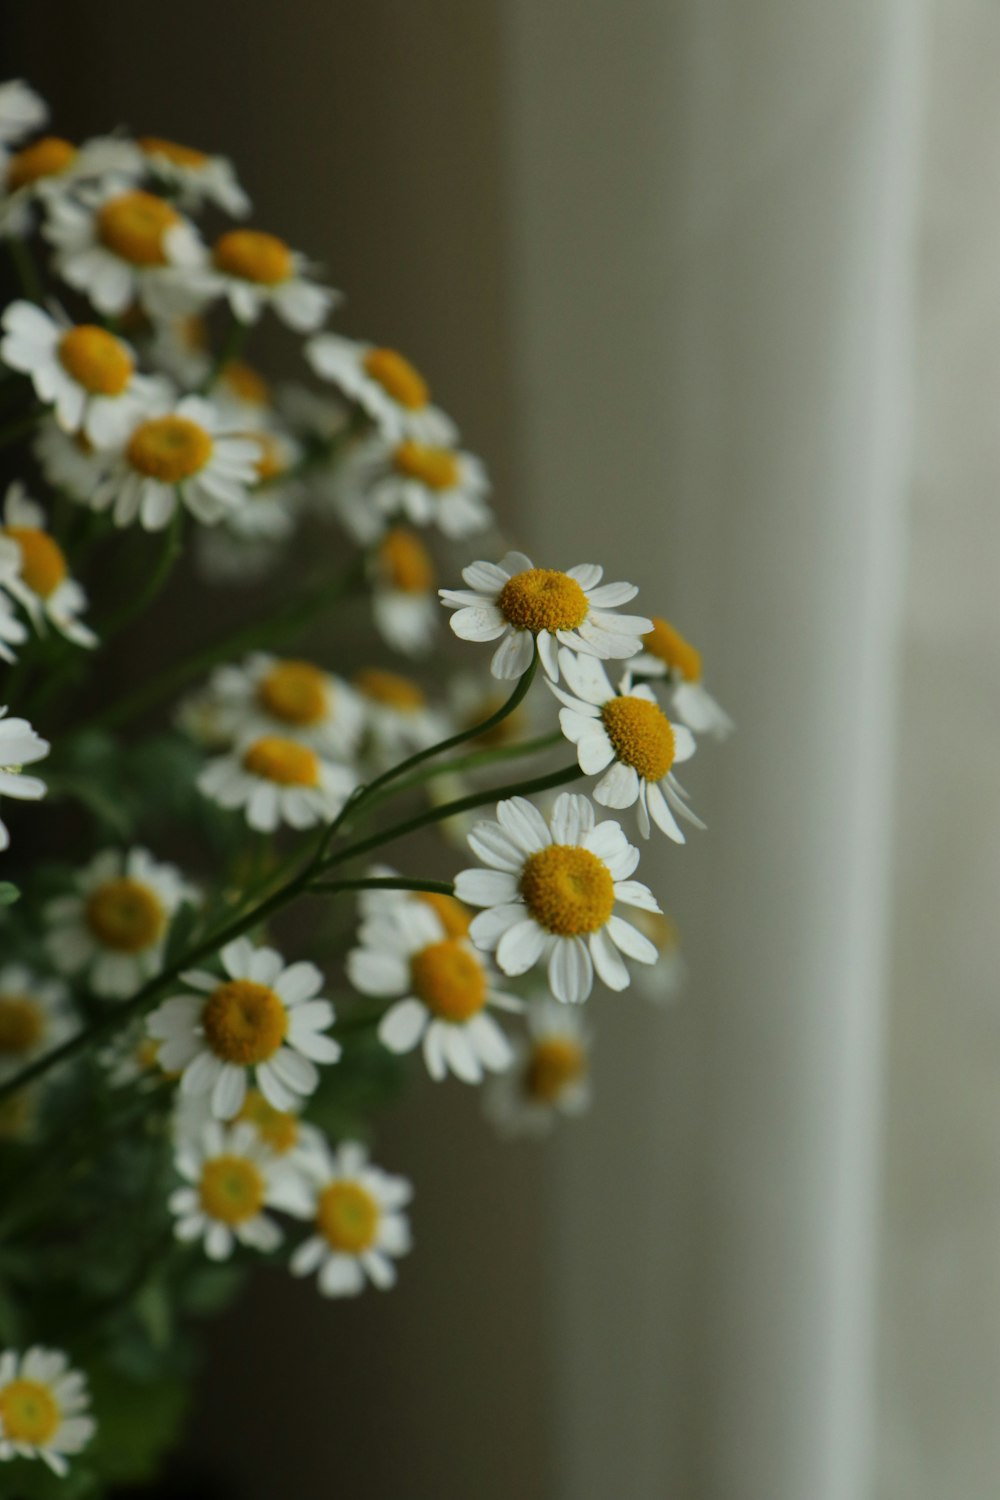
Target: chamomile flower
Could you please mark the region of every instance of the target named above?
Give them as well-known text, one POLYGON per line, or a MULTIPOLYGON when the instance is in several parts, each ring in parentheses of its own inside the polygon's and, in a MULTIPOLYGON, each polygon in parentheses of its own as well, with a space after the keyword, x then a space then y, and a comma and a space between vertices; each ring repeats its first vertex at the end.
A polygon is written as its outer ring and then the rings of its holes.
POLYGON ((450 539, 461 539, 483 531, 492 523, 492 513, 486 499, 491 487, 482 462, 473 455, 446 445, 427 445, 408 438, 392 445, 378 433, 363 440, 342 464, 335 499, 335 506, 347 530, 363 545, 376 540, 388 522, 400 518, 415 526, 435 526, 450 539))
POLYGON ((527 1037, 516 1042, 513 1066, 487 1084, 483 1100, 484 1112, 501 1134, 509 1138, 524 1136, 540 1137, 548 1132, 559 1116, 575 1116, 584 1112, 590 1104, 590 1039, 578 1010, 550 1001, 532 1003, 527 1009, 527 1037))
POLYGON ((204 252, 193 226, 165 199, 134 187, 121 178, 110 179, 94 189, 84 189, 77 197, 60 197, 49 200, 44 234, 55 248, 54 269, 72 288, 85 294, 102 314, 119 316, 136 300, 151 314, 168 316, 177 293, 202 260, 204 252))
POLYGON ((138 520, 144 529, 154 531, 167 527, 180 503, 204 524, 214 524, 247 502, 249 488, 255 482, 260 445, 240 432, 211 402, 197 396, 186 396, 171 410, 163 408, 137 422, 120 452, 89 498, 92 510, 111 510, 115 524, 122 528, 138 520))
POLYGON ((237 417, 245 426, 260 427, 271 419, 272 403, 270 386, 264 376, 253 366, 243 360, 234 358, 226 361, 212 387, 212 398, 220 408, 237 417))
POLYGON ((456 895, 471 906, 487 908, 474 919, 469 934, 478 948, 495 953, 497 965, 508 975, 521 975, 541 961, 546 962, 550 989, 557 1000, 574 1003, 588 999, 595 973, 611 990, 621 991, 631 983, 623 955, 648 965, 657 959, 654 945, 614 911, 616 903, 657 911, 658 905, 647 886, 631 878, 640 857, 615 821, 596 823, 593 806, 585 796, 563 793, 557 798, 550 821, 528 800, 517 796, 497 803, 497 822, 480 821, 468 836, 469 847, 487 868, 460 872, 455 883, 456 895))
POLYGON ((451 628, 459 638, 471 641, 500 641, 491 661, 491 672, 501 681, 521 677, 531 663, 535 642, 545 671, 552 680, 559 681, 559 644, 575 652, 605 659, 630 658, 641 650, 641 635, 651 627, 645 617, 617 614, 618 607, 635 597, 638 588, 628 583, 600 584, 604 569, 595 565, 579 565, 564 572, 536 567, 523 553, 510 552, 499 565, 478 561, 462 571, 467 590, 439 590, 443 604, 458 611, 451 618, 451 628))
POLYGON ((33 1346, 22 1355, 8 1348, 0 1356, 0 1462, 17 1458, 40 1458, 57 1476, 64 1477, 68 1471, 67 1457, 77 1454, 86 1446, 96 1429, 95 1421, 87 1413, 89 1397, 85 1375, 70 1367, 67 1356, 60 1351, 33 1346))
POLYGON ((53 417, 46 417, 41 422, 33 444, 34 453, 45 479, 54 489, 66 492, 72 499, 87 504, 96 487, 106 479, 116 460, 112 452, 95 449, 82 432, 71 436, 63 431, 53 417))
POLYGON ((705 688, 702 681, 702 655, 665 618, 653 616, 649 632, 643 638, 643 653, 631 663, 635 675, 645 677, 667 677, 672 687, 671 706, 677 717, 697 734, 709 734, 721 740, 733 731, 733 721, 705 688))
POLYGON ((386 533, 376 548, 371 561, 373 580, 373 610, 376 626, 387 643, 400 652, 413 655, 426 652, 432 644, 438 625, 438 611, 435 590, 437 576, 433 560, 421 541, 413 532, 400 527, 395 527, 386 533))
POLYGON ((253 1131, 261 1146, 275 1157, 291 1164, 299 1164, 303 1159, 323 1154, 325 1138, 321 1130, 301 1118, 302 1101, 298 1100, 288 1109, 278 1110, 270 1103, 259 1089, 248 1089, 242 1108, 236 1116, 235 1124, 243 1123, 253 1131))
POLYGON ((202 388, 212 368, 212 356, 207 327, 204 319, 195 313, 180 313, 157 320, 149 348, 149 358, 154 368, 162 371, 188 391, 202 388))
POLYGON ((98 325, 62 325, 36 304, 20 300, 10 303, 1 319, 4 335, 0 345, 0 358, 7 366, 29 376, 40 400, 52 406, 56 422, 67 433, 82 432, 90 443, 98 447, 114 446, 124 441, 136 421, 159 389, 159 382, 137 374, 133 352, 126 343, 98 325))
POLYGON ((48 106, 36 92, 21 79, 13 79, 0 84, 0 144, 7 145, 18 141, 45 124, 49 116, 48 106))
POLYGON ((277 564, 282 554, 282 546, 295 532, 295 513, 302 489, 295 473, 300 453, 297 446, 286 434, 266 429, 250 429, 242 433, 258 444, 260 456, 256 465, 257 481, 247 494, 247 502, 227 513, 218 527, 200 533, 197 540, 199 564, 204 575, 212 581, 224 583, 251 583, 263 576, 277 564))
POLYGON ((358 695, 345 681, 304 660, 280 658, 266 653, 253 653, 239 666, 222 666, 213 673, 206 692, 215 706, 214 722, 220 733, 232 741, 275 734, 297 740, 321 753, 348 760, 356 753, 364 727, 364 710, 358 695))
MULTIPOLYGON (((358 908, 362 921, 392 919, 402 905, 415 904, 434 913, 448 938, 463 938, 468 935, 472 913, 455 898, 440 892, 403 890, 375 887, 359 891, 358 908)), ((369 867, 368 874, 371 878, 390 879, 399 873, 389 865, 377 864, 369 867)))
POLYGON ((354 771, 319 755, 316 750, 287 734, 265 734, 246 737, 229 753, 209 761, 198 775, 197 786, 201 793, 225 809, 244 808, 247 824, 258 832, 270 833, 283 824, 302 830, 335 819, 358 782, 354 771))
POLYGON ((378 1289, 390 1289, 396 1282, 394 1260, 408 1253, 412 1245, 408 1221, 403 1211, 413 1195, 409 1181, 390 1175, 370 1163, 364 1146, 346 1141, 336 1152, 327 1152, 309 1173, 313 1192, 311 1208, 312 1232, 297 1248, 290 1259, 291 1274, 302 1277, 318 1271, 319 1290, 326 1296, 348 1296, 360 1294, 368 1278, 378 1289))
POLYGON ((406 358, 396 350, 353 341, 328 331, 311 338, 305 349, 306 357, 316 374, 334 384, 370 417, 387 440, 397 444, 408 437, 425 444, 451 444, 457 435, 454 425, 445 414, 430 404, 430 390, 424 378, 406 358))
POLYGON ((3 506, 0 530, 0 586, 26 610, 36 630, 43 630, 46 621, 77 646, 91 648, 97 645, 97 636, 78 618, 88 603, 82 585, 69 576, 67 562, 63 551, 45 527, 45 516, 41 508, 27 497, 22 484, 15 480, 8 488, 3 506))
POLYGON ((636 979, 636 988, 656 1004, 667 1005, 674 1001, 684 988, 687 980, 687 966, 682 952, 677 925, 671 917, 662 913, 640 911, 635 914, 635 923, 656 947, 658 956, 655 965, 643 971, 636 979))
POLYGON ((443 737, 447 730, 447 722, 443 714, 429 705, 423 689, 411 678, 380 668, 365 668, 355 674, 353 685, 361 697, 365 708, 367 725, 376 759, 379 763, 391 764, 413 751, 427 747, 443 737))
POLYGON ((94 138, 77 146, 62 137, 45 136, 14 152, 0 154, 0 235, 25 235, 32 227, 32 204, 50 202, 61 194, 67 194, 84 182, 115 173, 126 173, 135 169, 139 155, 132 143, 117 137, 94 138))
POLYGON ((175 1157, 175 1167, 186 1184, 169 1195, 168 1206, 175 1219, 174 1235, 183 1242, 202 1241, 206 1255, 217 1262, 229 1258, 237 1244, 268 1253, 282 1242, 282 1230, 267 1208, 303 1207, 309 1196, 291 1165, 272 1155, 253 1128, 243 1122, 227 1130, 214 1121, 209 1121, 196 1142, 181 1142, 175 1157))
POLYGON ((171 918, 183 902, 196 900, 196 893, 174 866, 155 861, 145 848, 133 848, 126 852, 111 849, 100 852, 76 877, 76 893, 50 901, 44 914, 49 925, 45 946, 60 973, 83 976, 94 994, 109 999, 127 998, 160 970, 171 918))
POLYGON ((98 1062, 106 1070, 107 1082, 113 1089, 136 1085, 144 1089, 151 1089, 168 1077, 159 1065, 160 1044, 148 1036, 144 1019, 140 1018, 116 1033, 109 1045, 98 1052, 98 1062))
POLYGON ((66 988, 59 980, 43 979, 22 963, 9 963, 0 968, 0 1077, 7 1077, 59 1044, 73 1029, 73 1019, 66 988))
POLYGON ((178 200, 185 208, 197 208, 206 202, 213 204, 234 217, 244 217, 251 209, 250 199, 240 184, 231 160, 223 156, 215 155, 161 137, 140 136, 137 143, 147 168, 178 200))
POLYGON ((695 750, 694 736, 685 726, 671 723, 660 708, 651 689, 643 684, 634 686, 627 671, 616 693, 601 662, 560 650, 560 668, 570 692, 552 683, 552 690, 564 705, 559 716, 564 735, 576 746, 579 766, 586 775, 603 774, 592 795, 600 805, 619 809, 635 805, 640 834, 648 839, 652 822, 678 844, 686 841, 674 813, 703 828, 689 808, 671 767, 690 758, 695 750))
MULTIPOLYGON (((26 720, 19 718, 7 718, 8 707, 0 707, 0 797, 6 796, 21 800, 38 800, 45 795, 46 785, 40 778, 22 775, 22 766, 35 763, 49 754, 50 744, 38 735, 26 720)), ((10 846, 10 835, 5 825, 0 819, 0 851, 10 846)))
POLYGON ((314 282, 309 275, 311 268, 305 257, 291 249, 284 241, 269 233, 243 228, 226 231, 216 242, 207 261, 193 274, 182 273, 180 278, 200 301, 225 297, 235 318, 242 324, 255 324, 265 309, 270 306, 285 324, 299 333, 311 332, 320 326, 338 296, 333 291, 314 282))
POLYGON ((520 1012, 522 1002, 497 990, 490 970, 465 936, 450 936, 432 908, 411 901, 399 903, 396 909, 363 924, 359 934, 361 946, 350 951, 347 962, 348 979, 363 994, 393 1001, 378 1026, 379 1039, 392 1053, 408 1053, 421 1043, 425 1062, 432 1079, 442 1080, 450 1071, 467 1083, 480 1083, 485 1071, 497 1072, 509 1065, 512 1055, 509 1041, 488 1011, 488 1007, 520 1012))
POLYGON ((210 1094, 213 1116, 228 1121, 240 1113, 246 1097, 249 1071, 254 1071, 257 1086, 276 1110, 294 1109, 298 1097, 312 1094, 320 1081, 315 1063, 335 1063, 340 1056, 341 1046, 325 1033, 335 1017, 331 1002, 317 997, 324 979, 313 963, 299 962, 287 967, 276 950, 255 946, 242 937, 226 945, 220 955, 225 977, 199 971, 183 975, 185 983, 198 993, 178 995, 163 1002, 147 1021, 149 1035, 162 1043, 159 1060, 164 1069, 181 1071, 181 1089, 186 1095, 210 1094))

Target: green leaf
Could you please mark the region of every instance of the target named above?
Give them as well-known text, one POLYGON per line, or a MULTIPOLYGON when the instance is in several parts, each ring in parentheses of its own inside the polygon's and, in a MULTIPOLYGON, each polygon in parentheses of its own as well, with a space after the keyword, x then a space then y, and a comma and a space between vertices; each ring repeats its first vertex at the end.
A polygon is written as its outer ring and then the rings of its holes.
POLYGON ((91 1371, 90 1380, 93 1413, 97 1421, 97 1432, 86 1453, 87 1460, 110 1482, 120 1484, 141 1484, 155 1477, 163 1456, 174 1443, 188 1403, 188 1382, 176 1379, 141 1382, 101 1367, 91 1371))
POLYGON ((7 881, 2 881, 0 884, 0 906, 9 906, 18 900, 21 894, 20 889, 12 883, 7 881))

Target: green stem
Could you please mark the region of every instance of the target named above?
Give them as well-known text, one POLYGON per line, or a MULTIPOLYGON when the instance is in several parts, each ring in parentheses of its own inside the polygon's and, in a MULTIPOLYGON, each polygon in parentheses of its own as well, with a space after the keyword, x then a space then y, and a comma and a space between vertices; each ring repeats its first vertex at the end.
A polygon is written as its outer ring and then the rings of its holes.
POLYGON ((504 761, 537 755, 565 741, 560 730, 549 734, 515 744, 474 752, 439 766, 426 767, 400 780, 388 791, 371 799, 376 803, 381 801, 385 795, 396 795, 441 776, 463 773, 504 761))
POLYGON ((308 888, 310 892, 334 893, 352 890, 374 889, 428 892, 450 896, 454 894, 453 882, 446 882, 393 876, 391 877, 372 877, 339 881, 313 881, 308 888))
POLYGON ((27 299, 40 304, 44 302, 44 288, 34 259, 25 241, 14 234, 7 239, 8 248, 22 291, 27 299))

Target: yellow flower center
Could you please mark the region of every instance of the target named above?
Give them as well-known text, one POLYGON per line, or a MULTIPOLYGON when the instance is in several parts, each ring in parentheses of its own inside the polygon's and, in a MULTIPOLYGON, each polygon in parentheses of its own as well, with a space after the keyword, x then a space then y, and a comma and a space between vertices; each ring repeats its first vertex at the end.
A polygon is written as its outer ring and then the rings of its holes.
POLYGON ((199 1188, 201 1207, 210 1218, 232 1226, 237 1226, 255 1217, 263 1207, 265 1196, 265 1184, 262 1175, 254 1163, 236 1155, 222 1155, 206 1162, 203 1167, 199 1188))
POLYGON ((43 178, 61 173, 71 164, 77 155, 77 149, 68 140, 51 136, 42 138, 12 156, 7 167, 7 188, 11 192, 35 182, 43 178))
POLYGON ((428 404, 430 393, 428 385, 422 376, 402 354, 390 348, 371 348, 364 357, 363 364, 366 373, 398 404, 410 410, 420 410, 428 404))
POLYGON ((425 706, 426 698, 421 688, 410 679, 395 673, 375 668, 367 668, 356 673, 354 681, 359 691, 374 702, 405 712, 419 710, 425 706))
POLYGON ((167 263, 165 240, 168 231, 181 222, 179 214, 163 199, 142 190, 133 190, 109 200, 97 211, 96 224, 98 237, 105 247, 120 258, 138 266, 161 266, 167 263))
POLYGON ((471 921, 471 915, 465 906, 454 897, 434 892, 420 892, 415 895, 416 900, 432 909, 438 917, 448 937, 453 938, 464 937, 468 932, 471 921))
POLYGON ((295 741, 276 736, 265 736, 252 744, 244 753, 243 766, 248 772, 281 785, 316 787, 320 779, 320 762, 315 752, 295 741))
POLYGON ((517 629, 526 629, 535 634, 541 631, 575 630, 585 620, 589 608, 587 598, 578 582, 559 570, 533 568, 511 577, 500 592, 496 602, 505 619, 517 629))
POLYGON ((21 575, 28 588, 45 600, 52 595, 67 576, 68 568, 65 556, 60 547, 48 533, 36 528, 11 526, 4 528, 4 533, 17 542, 21 553, 21 575))
POLYGON ((106 882, 91 893, 85 905, 85 920, 91 931, 102 945, 122 953, 138 953, 157 943, 166 925, 166 915, 157 894, 146 885, 127 876, 106 882))
POLYGON ((146 420, 137 427, 130 438, 126 451, 129 464, 141 474, 165 484, 178 484, 197 473, 208 463, 213 451, 212 439, 203 428, 186 417, 169 415, 146 420))
POLYGON ((254 464, 258 481, 262 483, 275 480, 288 467, 284 450, 273 434, 261 430, 245 434, 259 446, 260 455, 254 464))
POLYGON ((317 1226, 333 1250, 349 1254, 359 1254, 370 1248, 376 1239, 380 1214, 378 1205, 369 1192, 356 1182, 336 1181, 325 1188, 319 1196, 317 1208, 317 1226))
POLYGON ((12 1381, 0 1391, 0 1417, 3 1429, 2 1437, 11 1442, 43 1447, 50 1441, 59 1427, 61 1416, 57 1402, 48 1386, 35 1381, 21 1378, 12 1381))
POLYGON ((329 692, 327 678, 321 670, 306 661, 286 660, 278 663, 262 678, 257 688, 258 701, 267 714, 286 723, 298 726, 309 726, 321 722, 328 714, 329 692))
POLYGON ((231 359, 224 366, 220 380, 237 399, 248 405, 263 408, 270 404, 270 388, 264 377, 249 363, 236 359, 231 359))
POLYGON ((523 1082, 525 1094, 539 1103, 554 1104, 565 1090, 581 1079, 587 1073, 587 1058, 583 1047, 574 1039, 567 1037, 546 1037, 535 1042, 526 1069, 523 1082))
POLYGON ((133 362, 125 346, 115 337, 102 328, 92 325, 82 325, 69 330, 59 341, 58 354, 61 363, 70 376, 90 394, 117 397, 125 390, 133 371, 133 362))
POLYGON ((271 1105, 260 1091, 255 1089, 248 1092, 237 1119, 251 1124, 275 1155, 285 1155, 297 1144, 299 1133, 299 1121, 295 1113, 279 1111, 271 1105))
POLYGON ((405 440, 396 447, 393 456, 393 466, 400 475, 416 480, 429 488, 440 491, 454 488, 459 482, 459 462, 456 454, 447 448, 424 445, 412 440, 405 440))
POLYGON ((488 985, 486 975, 479 961, 464 943, 455 939, 448 939, 425 947, 411 957, 411 978, 416 994, 436 1017, 451 1023, 464 1023, 481 1011, 486 1003, 488 985))
POLYGON ((656 704, 634 696, 619 696, 608 701, 602 706, 601 717, 618 760, 636 770, 641 778, 649 782, 658 782, 669 772, 675 756, 675 738, 672 726, 656 704))
POLYGON ((399 527, 388 531, 378 549, 378 566, 388 586, 399 591, 409 593, 427 593, 436 586, 436 570, 431 556, 420 540, 412 533, 399 527))
POLYGON ((694 683, 699 682, 702 676, 702 655, 671 624, 661 617, 652 616, 653 629, 642 638, 646 650, 661 660, 670 668, 679 672, 685 681, 694 683))
POLYGON ((213 248, 213 260, 218 269, 231 276, 263 285, 276 285, 289 279, 295 270, 290 248, 279 238, 267 233, 246 229, 236 229, 223 234, 213 248))
POLYGON ((47 1029, 45 1013, 37 1001, 29 996, 9 994, 0 996, 0 1054, 22 1056, 34 1050, 44 1038, 47 1029))
POLYGON ((590 851, 576 846, 552 845, 530 856, 526 861, 521 875, 520 890, 530 912, 537 922, 550 933, 567 936, 591 933, 603 927, 612 913, 615 899, 612 877, 605 864, 590 851))
POLYGON ((217 1057, 240 1066, 253 1066, 268 1060, 279 1050, 287 1031, 287 1012, 279 997, 270 987, 247 980, 230 980, 222 983, 211 994, 203 1011, 201 1025, 210 1048, 217 1057))
POLYGON ((147 156, 159 156, 179 167, 202 168, 210 159, 204 152, 170 140, 153 136, 140 136, 138 142, 141 149, 147 156))

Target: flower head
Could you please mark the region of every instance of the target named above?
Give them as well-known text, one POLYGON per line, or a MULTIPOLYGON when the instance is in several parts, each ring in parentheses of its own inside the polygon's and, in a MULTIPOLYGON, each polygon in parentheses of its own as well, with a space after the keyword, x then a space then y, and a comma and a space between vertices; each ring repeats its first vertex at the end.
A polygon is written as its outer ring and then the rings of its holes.
POLYGON ((532 1002, 527 1009, 527 1036, 515 1043, 513 1064, 507 1071, 489 1082, 484 1093, 484 1111, 503 1136, 540 1136, 550 1130, 558 1116, 575 1116, 585 1111, 590 1104, 590 1039, 578 1010, 549 1001, 532 1002))
MULTIPOLYGON (((22 766, 35 763, 46 757, 51 749, 49 743, 38 735, 26 720, 18 718, 7 718, 8 707, 0 707, 0 796, 8 796, 20 800, 38 800, 45 795, 46 785, 40 778, 22 775, 22 766)), ((6 849, 10 842, 9 831, 0 819, 0 850, 6 849)))
POLYGON ((208 201, 235 217, 244 217, 252 207, 249 198, 240 184, 231 160, 223 156, 209 154, 197 149, 162 137, 141 136, 137 143, 146 167, 159 181, 162 186, 175 194, 185 208, 196 208, 208 201))
POLYGON ((654 616, 649 631, 643 638, 643 653, 631 664, 637 677, 666 677, 672 686, 671 707, 676 716, 696 734, 705 733, 721 739, 733 731, 733 721, 702 684, 702 654, 666 619, 654 616))
POLYGON ((110 174, 134 172, 138 165, 138 152, 132 143, 117 137, 94 138, 78 146, 62 137, 44 136, 13 152, 0 152, 0 236, 24 236, 32 229, 32 204, 49 203, 61 196, 67 196, 82 184, 110 174))
POLYGON ((9 963, 0 968, 0 1077, 10 1076, 60 1043, 73 1030, 73 1014, 69 1005, 66 987, 60 981, 41 977, 21 963, 9 963))
POLYGON ((81 585, 69 575, 67 560, 61 548, 46 528, 44 511, 26 496, 23 484, 15 480, 8 488, 3 506, 0 530, 0 586, 26 610, 36 630, 41 630, 47 621, 74 644, 89 648, 97 645, 97 636, 79 618, 88 601, 81 585))
POLYGON ((357 784, 357 776, 350 768, 327 759, 285 729, 282 733, 247 734, 230 753, 211 759, 198 775, 198 790, 225 809, 244 809, 248 825, 259 832, 270 833, 283 823, 300 830, 334 819, 357 784))
POLYGON ((388 523, 398 518, 416 526, 435 526, 447 537, 458 540, 486 530, 493 518, 486 498, 491 487, 481 460, 448 444, 427 444, 408 437, 391 444, 378 432, 360 441, 344 458, 330 492, 333 508, 354 538, 365 546, 378 539, 388 523))
POLYGON ((337 294, 312 280, 307 259, 273 234, 247 228, 229 229, 215 242, 208 259, 201 268, 190 274, 182 271, 178 277, 193 297, 202 302, 225 297, 235 318, 242 324, 256 324, 265 308, 271 307, 290 328, 303 334, 317 329, 337 299, 337 294))
POLYGON ((383 638, 395 649, 407 654, 419 654, 430 649, 437 630, 438 614, 435 591, 437 577, 434 562, 425 546, 415 533, 403 527, 394 527, 386 533, 374 550, 372 563, 373 583, 373 608, 376 624, 383 638))
POLYGON ((290 1264, 293 1275, 306 1276, 318 1270, 319 1289, 326 1296, 354 1296, 363 1289, 366 1278, 382 1290, 394 1285, 396 1278, 394 1260, 408 1252, 411 1246, 409 1224, 403 1211, 413 1193, 407 1180, 391 1176, 369 1162, 365 1148, 349 1141, 334 1152, 326 1152, 308 1172, 313 1195, 307 1217, 312 1221, 312 1233, 296 1248, 290 1264))
POLYGON ((356 753, 364 727, 364 709, 357 693, 346 682, 309 661, 279 657, 266 653, 253 653, 240 664, 217 668, 199 700, 207 711, 210 705, 213 733, 222 740, 239 741, 270 735, 290 738, 328 755, 349 759, 356 753))
POLYGON ((304 352, 316 374, 334 384, 369 416, 386 439, 395 444, 410 437, 421 444, 451 444, 457 435, 454 424, 439 410, 431 405, 429 386, 424 378, 405 356, 393 349, 353 341, 326 331, 310 340, 304 352))
POLYGON ((309 1199, 292 1165, 272 1154, 251 1125, 242 1122, 227 1130, 214 1121, 207 1122, 196 1140, 180 1143, 175 1159, 176 1169, 186 1184, 170 1194, 169 1209, 175 1216, 175 1237, 184 1242, 202 1239, 206 1253, 212 1260, 228 1259, 237 1243, 268 1253, 281 1243, 282 1233, 275 1219, 266 1211, 269 1207, 286 1208, 291 1204, 301 1208, 309 1199))
POLYGON ((87 1413, 89 1398, 85 1375, 70 1368, 67 1356, 60 1351, 33 1346, 22 1355, 8 1348, 0 1356, 0 1462, 16 1458, 40 1458, 56 1475, 63 1477, 68 1471, 67 1458, 81 1451, 93 1435, 96 1424, 87 1413))

